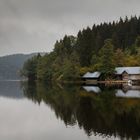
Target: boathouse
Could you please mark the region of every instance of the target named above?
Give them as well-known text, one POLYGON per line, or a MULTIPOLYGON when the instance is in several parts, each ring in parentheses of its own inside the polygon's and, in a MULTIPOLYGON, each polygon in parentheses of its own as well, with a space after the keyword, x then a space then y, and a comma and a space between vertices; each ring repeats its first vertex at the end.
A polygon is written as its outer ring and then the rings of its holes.
POLYGON ((136 81, 140 81, 140 67, 118 67, 116 68, 115 69, 116 75, 120 80, 129 81, 129 80, 136 81))
POLYGON ((85 75, 84 74, 82 78, 86 81, 95 81, 99 80, 99 78, 101 74, 101 73, 97 71, 92 73, 91 72, 87 72, 85 75))

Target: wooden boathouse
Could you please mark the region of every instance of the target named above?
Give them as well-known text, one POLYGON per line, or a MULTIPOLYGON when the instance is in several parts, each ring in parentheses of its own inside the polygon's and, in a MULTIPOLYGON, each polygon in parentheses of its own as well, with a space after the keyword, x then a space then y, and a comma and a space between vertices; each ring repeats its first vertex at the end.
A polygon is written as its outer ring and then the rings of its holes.
POLYGON ((117 73, 115 73, 117 77, 117 79, 125 81, 130 81, 128 80, 135 81, 140 81, 140 67, 117 67, 116 69, 115 67, 115 72, 117 73))
MULTIPOLYGON (((116 80, 112 81, 112 82, 116 83, 116 82, 120 83, 127 82, 131 82, 135 83, 140 82, 140 67, 117 67, 116 66, 114 75, 116 80)), ((90 72, 88 72, 82 76, 82 78, 85 82, 90 84, 91 83, 99 81, 100 82, 106 82, 104 81, 100 81, 101 77, 101 72, 97 71, 92 73, 90 72)), ((111 82, 110 80, 109 82, 111 82)))
POLYGON ((92 73, 91 72, 87 72, 87 73, 83 75, 82 79, 88 84, 93 84, 93 83, 98 81, 100 77, 101 73, 97 71, 92 73))

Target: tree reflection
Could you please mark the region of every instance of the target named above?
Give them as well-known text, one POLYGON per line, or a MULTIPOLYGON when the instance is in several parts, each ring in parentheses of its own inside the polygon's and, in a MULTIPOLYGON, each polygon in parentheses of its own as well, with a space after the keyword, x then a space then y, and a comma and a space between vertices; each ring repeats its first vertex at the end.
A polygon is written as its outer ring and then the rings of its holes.
POLYGON ((35 102, 40 104, 41 101, 45 102, 55 113, 57 118, 61 119, 66 125, 75 125, 77 124, 80 128, 85 130, 86 134, 90 136, 94 133, 94 135, 99 134, 99 133, 106 136, 116 136, 122 139, 136 139, 140 138, 140 100, 136 99, 132 99, 118 98, 115 97, 115 88, 104 88, 100 94, 93 93, 89 93, 84 90, 78 86, 70 85, 60 85, 37 83, 23 83, 22 85, 24 92, 25 96, 35 102))

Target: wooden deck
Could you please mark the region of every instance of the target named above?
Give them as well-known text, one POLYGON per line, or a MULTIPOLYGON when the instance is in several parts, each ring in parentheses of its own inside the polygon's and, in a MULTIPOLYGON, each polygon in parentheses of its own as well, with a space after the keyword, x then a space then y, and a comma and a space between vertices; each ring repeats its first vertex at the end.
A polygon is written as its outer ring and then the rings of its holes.
POLYGON ((92 80, 88 80, 83 83, 88 84, 117 84, 115 85, 121 84, 128 83, 128 81, 118 80, 113 80, 99 81, 92 80))
POLYGON ((117 84, 128 83, 128 81, 119 80, 115 81, 109 80, 111 81, 99 81, 97 82, 103 84, 104 83, 113 84, 117 84))

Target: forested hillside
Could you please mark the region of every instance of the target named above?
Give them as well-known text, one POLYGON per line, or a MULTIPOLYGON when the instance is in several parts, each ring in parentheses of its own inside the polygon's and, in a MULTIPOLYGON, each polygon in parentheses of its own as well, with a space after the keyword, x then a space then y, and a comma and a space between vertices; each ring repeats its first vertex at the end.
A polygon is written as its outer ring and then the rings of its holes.
POLYGON ((17 54, 11 55, 0 57, 0 80, 14 80, 22 78, 20 76, 20 70, 22 67, 25 61, 30 58, 34 56, 35 55, 37 54, 35 53, 33 54, 26 55, 22 54, 17 54))
POLYGON ((102 23, 99 25, 93 25, 93 28, 88 27, 78 32, 77 37, 71 36, 66 36, 61 40, 56 42, 53 50, 50 54, 43 57, 39 56, 33 58, 27 61, 24 66, 22 74, 26 77, 30 77, 31 79, 46 80, 72 80, 77 79, 81 75, 88 71, 93 71, 97 70, 102 72, 106 76, 112 74, 116 66, 140 66, 140 17, 136 17, 127 18, 123 19, 121 17, 119 21, 115 21, 108 23, 102 23))

